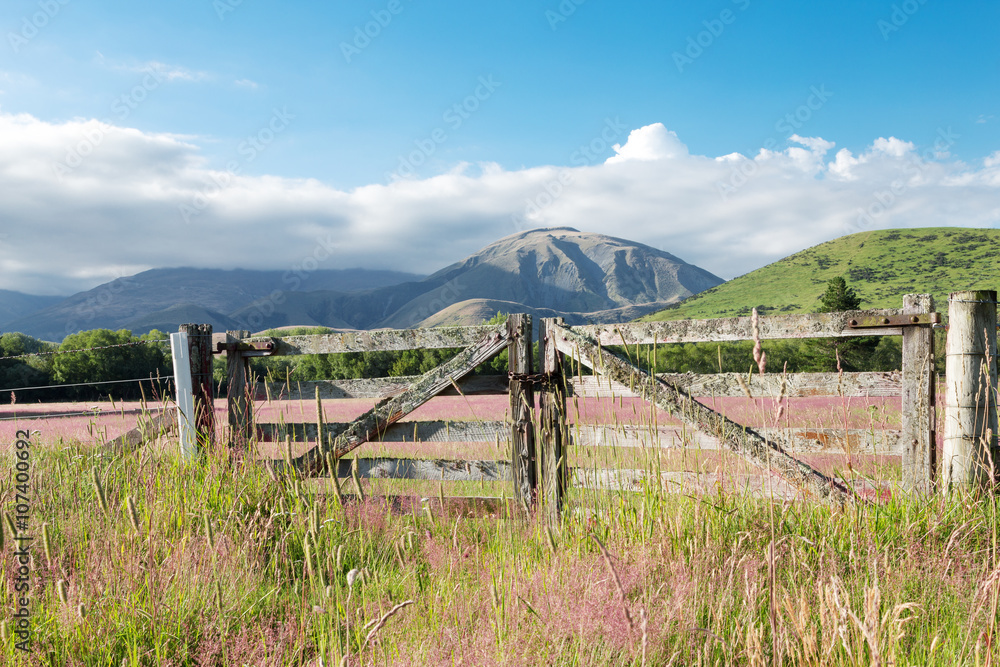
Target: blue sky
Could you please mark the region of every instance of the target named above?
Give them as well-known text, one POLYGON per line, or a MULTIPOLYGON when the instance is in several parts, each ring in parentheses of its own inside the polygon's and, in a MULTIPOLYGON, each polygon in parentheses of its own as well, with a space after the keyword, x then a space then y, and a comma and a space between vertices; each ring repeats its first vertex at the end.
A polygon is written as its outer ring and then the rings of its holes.
POLYGON ((652 244, 729 278, 812 244, 866 228, 941 225, 996 226, 1000 219, 1000 39, 1000 3, 715 0, 710 2, 509 1, 500 3, 400 0, 340 3, 213 0, 138 3, 71 0, 7 0, 0 14, 0 140, 5 147, 0 182, 0 288, 63 294, 153 266, 289 267, 335 236, 338 247, 325 268, 365 265, 430 272, 495 239, 533 226, 566 225, 652 244), (192 250, 176 232, 201 233, 215 249, 192 250), (239 229, 251 238, 232 244, 239 229), (268 230, 276 241, 258 244, 268 230), (228 237, 230 252, 217 252, 228 237))

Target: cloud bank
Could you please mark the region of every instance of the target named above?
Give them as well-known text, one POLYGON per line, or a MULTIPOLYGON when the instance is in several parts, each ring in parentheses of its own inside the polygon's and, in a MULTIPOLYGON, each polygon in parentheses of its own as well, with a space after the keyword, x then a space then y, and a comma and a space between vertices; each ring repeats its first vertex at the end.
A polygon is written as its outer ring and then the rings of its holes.
POLYGON ((244 175, 247 165, 276 139, 287 121, 279 111, 222 171, 208 168, 192 138, 145 132, 84 119, 52 124, 26 114, 0 116, 0 288, 36 293, 70 293, 149 268, 173 266, 274 269, 371 267, 431 273, 499 238, 532 227, 565 226, 626 238, 660 248, 728 279, 804 248, 848 233, 891 227, 957 226, 994 227, 1000 223, 1000 150, 975 165, 951 158, 947 149, 961 139, 942 129, 934 148, 921 152, 909 140, 879 137, 857 156, 823 138, 792 135, 785 149, 716 157, 692 155, 678 136, 659 123, 635 129, 604 163, 506 170, 495 164, 459 165, 444 175, 340 190, 316 180, 244 175))

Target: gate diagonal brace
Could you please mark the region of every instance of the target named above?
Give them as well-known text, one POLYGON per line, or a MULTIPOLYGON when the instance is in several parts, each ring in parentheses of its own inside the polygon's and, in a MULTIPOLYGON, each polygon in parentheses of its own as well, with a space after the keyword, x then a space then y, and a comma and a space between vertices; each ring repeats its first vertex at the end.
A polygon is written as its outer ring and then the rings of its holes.
POLYGON ((752 429, 739 424, 693 399, 691 395, 679 387, 644 371, 600 347, 597 343, 567 328, 556 325, 551 335, 558 351, 590 367, 595 372, 627 386, 632 386, 646 399, 689 426, 720 438, 730 449, 766 471, 775 473, 794 485, 823 499, 841 504, 858 497, 845 485, 789 455, 778 445, 762 436, 752 429))

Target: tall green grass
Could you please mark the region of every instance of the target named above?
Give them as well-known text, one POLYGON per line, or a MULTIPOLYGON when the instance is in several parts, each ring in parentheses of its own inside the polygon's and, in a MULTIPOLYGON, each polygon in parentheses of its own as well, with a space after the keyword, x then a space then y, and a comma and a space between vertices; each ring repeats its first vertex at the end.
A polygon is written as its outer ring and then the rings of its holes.
MULTIPOLYGON (((61 450, 36 450, 33 465, 33 533, 46 521, 51 559, 34 542, 32 657, 17 652, 8 628, 14 600, 9 528, 0 572, 1 618, 8 620, 0 648, 5 664, 98 665, 857 665, 996 664, 1000 567, 996 497, 984 493, 926 497, 895 494, 885 502, 841 507, 747 495, 672 493, 652 482, 635 491, 575 491, 562 521, 554 527, 501 509, 491 514, 450 514, 433 502, 398 512, 377 498, 344 506, 315 484, 273 476, 261 467, 210 451, 192 464, 146 450, 111 460, 88 446, 74 445, 61 450)), ((6 507, 12 499, 9 477, 0 495, 6 507)))

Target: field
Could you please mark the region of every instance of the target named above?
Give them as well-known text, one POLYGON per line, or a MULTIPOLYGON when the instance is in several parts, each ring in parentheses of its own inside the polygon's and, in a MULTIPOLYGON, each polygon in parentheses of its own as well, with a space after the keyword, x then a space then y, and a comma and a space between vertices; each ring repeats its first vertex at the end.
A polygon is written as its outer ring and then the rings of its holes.
MULTIPOLYGON (((30 660, 16 649, 11 616, 15 570, 9 557, 2 560, 3 654, 8 664, 99 665, 556 665, 994 664, 999 657, 996 634, 1000 581, 996 500, 991 496, 912 497, 893 491, 898 458, 848 455, 812 457, 817 465, 889 490, 844 507, 781 497, 779 482, 722 453, 647 447, 573 447, 570 464, 586 468, 622 467, 698 473, 711 481, 682 491, 657 479, 622 490, 573 489, 561 522, 551 526, 510 509, 508 484, 358 481, 369 497, 362 501, 349 481, 343 506, 328 483, 275 476, 250 460, 214 447, 194 462, 180 461, 171 436, 124 456, 107 456, 95 444, 132 425, 137 404, 5 405, 1 418, 17 409, 18 421, 0 421, 0 433, 9 453, 16 429, 32 430, 31 493, 33 652, 30 660), (754 493, 739 493, 717 481, 757 478, 754 493), (450 495, 502 496, 486 505, 448 501, 450 495), (410 494, 411 502, 391 505, 372 495, 388 491, 410 494), (100 414, 45 420, 40 414, 78 412, 99 406, 100 414)), ((773 399, 716 399, 716 406, 739 420, 764 425, 867 429, 875 440, 884 428, 898 427, 899 399, 785 399, 780 415, 773 399)), ((571 399, 570 422, 646 426, 669 421, 634 398, 571 399)), ((439 443, 374 443, 356 451, 361 455, 505 459, 504 445, 439 443)), ((435 398, 407 419, 502 419, 507 397, 460 396, 435 398)), ((257 420, 315 421, 317 404, 309 400, 260 403, 257 420)), ((346 420, 366 410, 371 400, 324 401, 326 421, 346 420)), ((8 513, 14 498, 12 475, 0 494, 8 513)))

